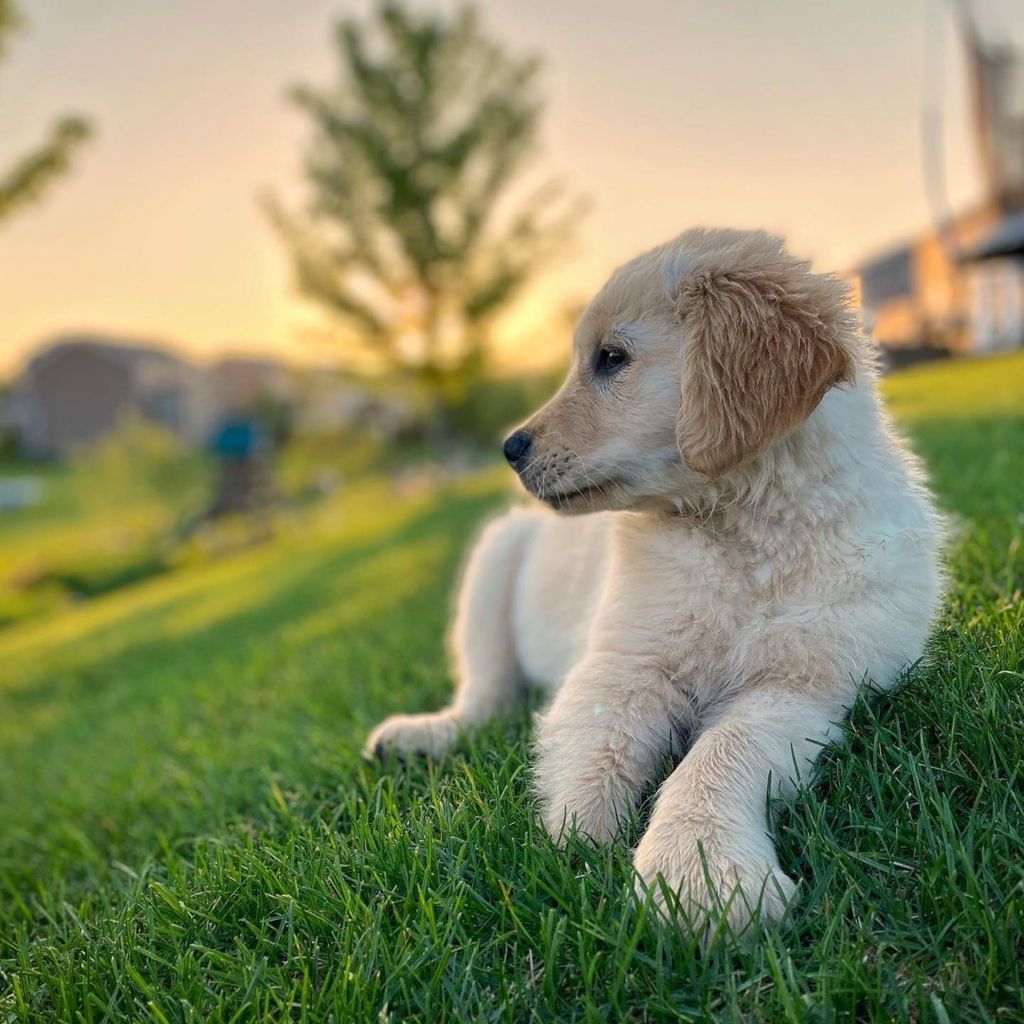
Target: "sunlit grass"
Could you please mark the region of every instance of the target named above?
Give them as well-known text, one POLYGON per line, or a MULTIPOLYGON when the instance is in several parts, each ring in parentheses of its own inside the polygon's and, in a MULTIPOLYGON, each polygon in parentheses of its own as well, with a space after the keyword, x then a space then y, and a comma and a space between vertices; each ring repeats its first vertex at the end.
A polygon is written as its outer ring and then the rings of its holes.
POLYGON ((449 690, 442 645, 455 569, 481 517, 507 499, 505 473, 490 470, 439 494, 404 499, 380 479, 344 490, 285 525, 274 541, 212 564, 198 564, 0 632, 0 1021, 482 1020, 1007 1021, 1019 1019, 1024 907, 1024 637, 1022 537, 1024 530, 1024 357, 929 366, 887 379, 884 387, 922 456, 953 525, 948 556, 951 590, 927 663, 898 694, 857 706, 845 745, 826 754, 822 779, 805 798, 781 810, 780 856, 803 893, 790 927, 739 950, 700 954, 682 929, 657 929, 631 909, 628 849, 555 851, 536 825, 528 783, 528 716, 492 726, 442 765, 383 770, 362 763, 357 752, 368 728, 387 711, 437 707, 449 690))
POLYGON ((999 415, 1024 416, 1024 360, 1018 352, 988 357, 928 363, 889 376, 884 382, 884 391, 892 413, 904 423, 926 420, 967 419, 999 415))

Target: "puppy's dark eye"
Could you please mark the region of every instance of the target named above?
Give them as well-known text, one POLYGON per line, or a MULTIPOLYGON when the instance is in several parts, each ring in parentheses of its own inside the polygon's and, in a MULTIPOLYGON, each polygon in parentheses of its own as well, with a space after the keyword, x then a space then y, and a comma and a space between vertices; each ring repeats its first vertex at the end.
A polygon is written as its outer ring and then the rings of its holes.
POLYGON ((628 356, 626 352, 619 348, 604 346, 598 352, 595 364, 595 371, 596 375, 608 376, 616 372, 628 363, 628 356))

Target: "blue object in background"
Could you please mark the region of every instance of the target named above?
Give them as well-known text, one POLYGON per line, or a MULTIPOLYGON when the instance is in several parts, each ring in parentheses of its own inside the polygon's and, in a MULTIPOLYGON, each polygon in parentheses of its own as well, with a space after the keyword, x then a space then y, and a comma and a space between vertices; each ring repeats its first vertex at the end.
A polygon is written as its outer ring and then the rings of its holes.
POLYGON ((267 445, 267 434, 261 423, 256 418, 238 416, 224 419, 214 433, 211 447, 214 455, 222 459, 244 459, 264 450, 267 445))

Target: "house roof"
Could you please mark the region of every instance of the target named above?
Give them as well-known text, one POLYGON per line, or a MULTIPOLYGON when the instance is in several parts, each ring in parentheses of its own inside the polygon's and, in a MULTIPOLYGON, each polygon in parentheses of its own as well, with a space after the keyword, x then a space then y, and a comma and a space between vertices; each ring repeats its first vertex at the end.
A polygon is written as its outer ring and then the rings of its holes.
POLYGON ((150 362, 168 365, 181 365, 184 361, 162 346, 147 340, 111 337, 95 334, 62 335, 54 339, 32 357, 27 365, 30 372, 37 372, 71 352, 86 352, 113 363, 129 366, 150 362))
POLYGON ((1009 256, 1017 256, 1024 257, 1024 210, 1006 216, 975 246, 967 254, 968 259, 981 260, 1009 256))

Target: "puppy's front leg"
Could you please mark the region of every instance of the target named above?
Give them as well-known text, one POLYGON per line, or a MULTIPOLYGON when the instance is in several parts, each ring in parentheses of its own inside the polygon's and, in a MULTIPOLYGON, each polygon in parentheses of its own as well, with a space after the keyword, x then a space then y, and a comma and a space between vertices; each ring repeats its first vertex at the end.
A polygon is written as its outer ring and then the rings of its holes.
POLYGON ((639 663, 637 658, 593 653, 572 670, 549 709, 538 720, 536 746, 535 783, 544 824, 554 838, 561 841, 572 827, 600 842, 613 838, 620 823, 629 817, 642 790, 671 749, 673 728, 688 706, 688 701, 666 673, 639 663))
POLYGON ((689 913, 697 918, 725 914, 735 932, 743 931, 759 904, 762 920, 778 921, 796 886, 781 870, 769 832, 766 805, 770 778, 774 792, 791 792, 799 779, 808 779, 819 751, 829 741, 845 711, 841 705, 792 693, 761 690, 740 696, 724 707, 700 734, 692 748, 661 789, 650 824, 635 853, 634 864, 643 888, 651 887, 655 903, 664 904, 662 881, 676 894, 689 913))
POLYGON ((438 712, 393 715, 372 730, 363 752, 367 757, 382 757, 388 754, 441 756, 453 745, 460 729, 482 723, 522 698, 524 689, 512 626, 515 579, 533 521, 515 510, 488 525, 474 549, 461 584, 451 642, 454 666, 458 682, 452 704, 438 712))

